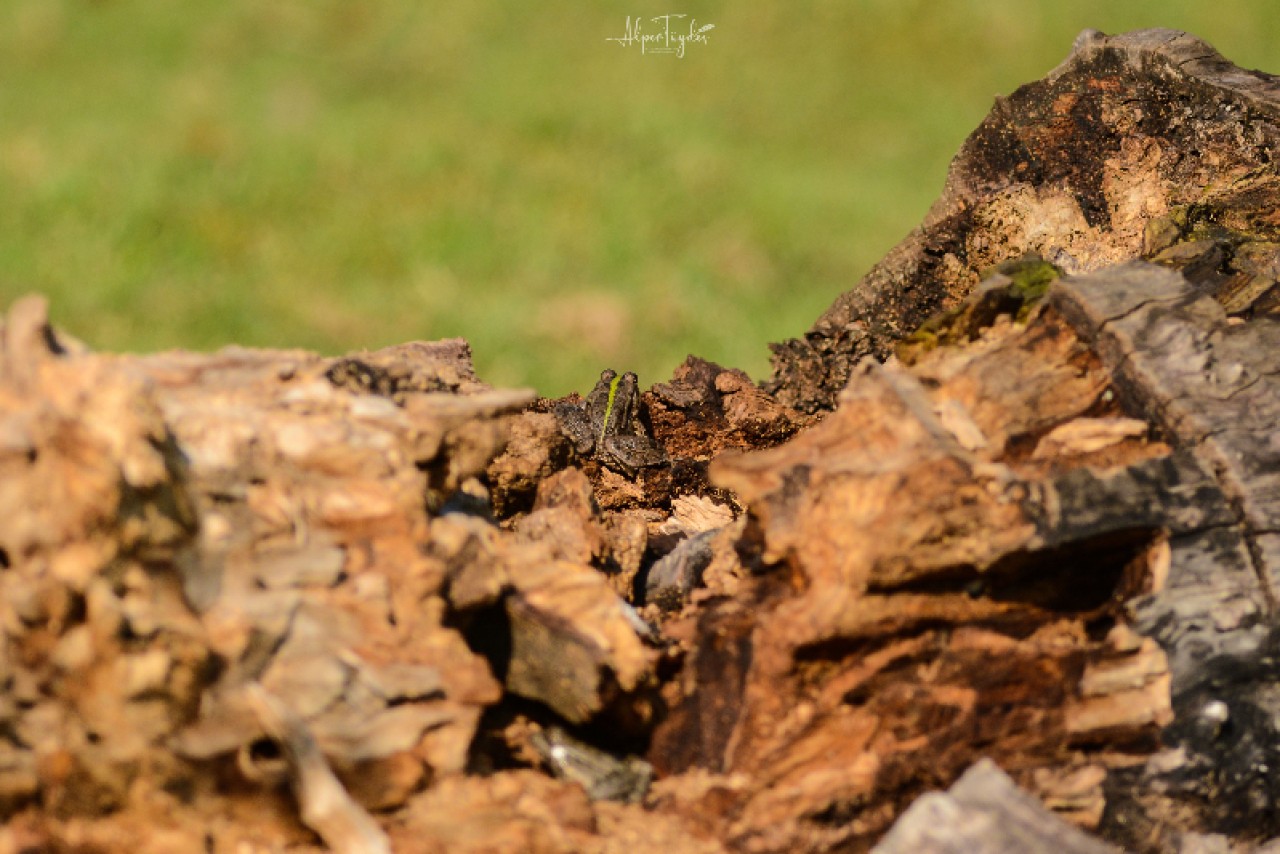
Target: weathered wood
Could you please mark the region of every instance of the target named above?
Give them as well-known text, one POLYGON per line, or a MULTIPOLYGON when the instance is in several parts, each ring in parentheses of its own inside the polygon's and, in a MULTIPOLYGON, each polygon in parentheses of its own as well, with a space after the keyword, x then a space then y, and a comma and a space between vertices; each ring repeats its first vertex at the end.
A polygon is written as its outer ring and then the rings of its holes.
MULTIPOLYGON (((1140 365, 1145 339, 1110 346, 1100 339, 1115 321, 1088 328, 1064 300, 1090 286, 1074 279, 1019 323, 1006 315, 964 314, 965 332, 903 364, 864 364, 830 417, 775 449, 717 459, 712 476, 751 509, 746 524, 731 526, 703 500, 653 528, 657 538, 710 529, 670 551, 672 568, 693 551, 715 595, 691 596, 692 579, 667 580, 661 563, 648 568, 656 584, 677 585, 664 636, 687 645, 679 675, 670 682, 648 758, 668 777, 655 785, 648 804, 735 847, 766 851, 865 849, 919 791, 946 783, 983 754, 992 756, 1059 813, 1089 827, 1101 826, 1110 770, 1139 766, 1171 719, 1169 670, 1160 648, 1129 630, 1124 600, 1149 591, 1138 622, 1183 578, 1182 550, 1241 519, 1200 456, 1169 444, 1170 432, 1106 359, 1140 365)), ((381 809, 411 810, 417 787, 464 772, 481 717, 525 698, 548 710, 516 712, 503 737, 517 756, 530 744, 522 720, 615 726, 618 746, 653 726, 658 655, 641 641, 652 634, 612 587, 608 572, 648 538, 641 527, 598 509, 588 477, 572 468, 540 480, 533 506, 506 532, 474 514, 430 515, 501 447, 480 431, 481 453, 445 428, 416 426, 428 411, 463 430, 476 419, 502 419, 507 398, 478 390, 470 404, 411 390, 387 406, 304 378, 325 368, 294 356, 284 374, 261 354, 236 354, 232 363, 185 358, 167 380, 187 396, 192 373, 234 376, 235 406, 190 394, 198 418, 160 389, 191 462, 186 488, 203 525, 193 557, 169 580, 197 644, 220 667, 190 686, 185 713, 159 735, 196 766, 229 757, 256 786, 281 778, 263 749, 262 717, 245 701, 244 686, 260 684, 304 730, 353 795, 381 809), (263 395, 267 412, 252 404, 251 387, 301 380, 301 391, 263 395), (374 502, 357 510, 334 496, 353 482, 374 502), (325 405, 363 413, 333 434, 325 405), (390 450, 377 456, 359 451, 380 442, 390 450)), ((92 789, 108 811, 124 796, 92 789)), ((147 687, 140 659, 128 678, 147 687)), ((1172 644, 1178 666, 1196 663, 1172 644)))
POLYGON ((1030 788, 1073 819, 1100 827, 1104 802, 1113 801, 1109 830, 1132 842, 1115 822, 1170 822, 1142 845, 1176 840, 1176 827, 1201 826, 1273 834, 1266 802, 1247 795, 1271 787, 1275 682, 1266 554, 1254 540, 1266 534, 1270 465, 1251 463, 1243 448, 1266 446, 1270 423, 1241 411, 1228 429, 1214 405, 1256 392, 1262 412, 1270 399, 1272 320, 1229 322, 1224 308, 1180 275, 1136 263, 1056 283, 1049 303, 1020 327, 1000 319, 947 347, 914 353, 910 366, 863 364, 829 418, 779 449, 717 461, 712 474, 750 506, 759 576, 750 598, 764 604, 749 616, 727 603, 693 632, 698 687, 686 686, 673 717, 657 731, 654 758, 668 772, 699 766, 721 771, 753 769, 760 794, 746 799, 734 838, 765 849, 825 850, 850 839, 813 820, 860 803, 859 818, 842 831, 871 826, 877 800, 939 772, 938 756, 958 757, 936 719, 977 717, 1002 735, 985 748, 1030 788), (1100 776, 1086 801, 1054 792, 1064 764, 1091 758, 1100 776), (999 713, 983 707, 982 685, 1008 679, 1036 688, 999 713), (1152 734, 1172 722, 1171 692, 1179 713, 1169 749, 1135 778, 1127 769, 1155 747, 1152 734), (1105 612, 1121 620, 1103 645, 1091 645, 1085 625, 1105 612), (1076 689, 1056 695, 1028 672, 1052 667, 1076 689), (876 743, 877 721, 894 721, 894 738, 914 745, 909 751, 876 743), (1001 714, 1034 721, 1035 739, 1001 728, 1001 714), (964 674, 955 682, 922 683, 921 672, 964 674), (931 707, 935 726, 914 731, 907 723, 931 707), (1124 626, 1126 612, 1134 627, 1158 639, 1171 658, 1124 626), (1032 624, 1051 630, 1057 645, 1037 646, 1032 624), (997 661, 966 657, 979 649, 1003 651, 997 661), (1223 434, 1237 442, 1228 461, 1218 441, 1223 434), (808 709, 793 724, 787 708, 808 709), (1091 752, 1110 742, 1110 759, 1091 752), (928 764, 911 762, 917 748, 928 764))
POLYGON ((1055 816, 1036 799, 1023 792, 993 763, 984 760, 974 765, 945 793, 929 793, 917 800, 873 850, 873 854, 1082 854, 1117 854, 1118 849, 1090 837, 1055 816))
POLYGON ((690 680, 670 695, 674 713, 658 727, 650 757, 669 776, 695 768, 747 776, 737 788, 716 794, 716 810, 734 802, 725 832, 745 849, 805 851, 866 846, 910 797, 933 781, 946 782, 985 752, 1072 819, 1094 826, 1101 820, 1106 767, 1128 767, 1154 749, 1156 733, 1171 720, 1168 670, 1161 649, 1126 628, 1121 601, 1134 593, 1160 587, 1168 570, 1166 532, 1208 529, 1231 518, 1206 498, 1221 496, 1213 479, 1186 453, 1176 452, 1121 410, 1109 373, 1056 311, 1046 308, 1019 325, 998 317, 973 340, 917 354, 912 365, 864 363, 827 419, 776 449, 716 460, 712 476, 750 506, 750 521, 737 553, 753 564, 754 581, 730 600, 710 601, 691 629, 667 628, 691 645, 690 680), (1090 627, 1100 621, 1115 624, 1105 637, 1090 627))
POLYGON ((247 700, 264 732, 282 746, 288 767, 291 784, 299 804, 301 819, 318 834, 335 854, 390 854, 389 839, 371 816, 353 801, 329 768, 319 746, 300 717, 283 702, 263 690, 260 685, 252 684, 247 687, 247 700))
MULTIPOLYGON (((1270 75, 1238 69, 1194 36, 1171 30, 1146 30, 1112 36, 1089 30, 1081 33, 1070 56, 1044 78, 1001 98, 952 161, 943 193, 918 227, 853 288, 840 296, 804 336, 774 345, 774 376, 767 386, 783 403, 807 411, 830 410, 862 357, 886 357, 897 341, 918 327, 928 316, 965 298, 989 267, 1034 251, 1072 275, 1160 253, 1189 229, 1187 217, 1234 230, 1264 243, 1280 236, 1274 201, 1280 181, 1275 154, 1280 148, 1280 85, 1270 75)), ((1276 303, 1273 251, 1260 251, 1261 260, 1249 260, 1247 251, 1222 277, 1239 276, 1232 288, 1256 292, 1249 297, 1262 308, 1276 303)))
POLYGON ((1196 503, 1217 509, 1218 516, 1181 529, 1171 526, 1169 579, 1164 589, 1133 604, 1138 629, 1158 639, 1169 655, 1177 723, 1167 737, 1175 753, 1153 767, 1143 786, 1155 787, 1197 804, 1211 826, 1269 836, 1280 832, 1269 805, 1250 794, 1275 789, 1277 693, 1275 631, 1278 560, 1272 533, 1279 518, 1276 489, 1280 461, 1272 440, 1280 405, 1280 386, 1275 365, 1280 326, 1268 316, 1232 323, 1225 308, 1182 275, 1138 262, 1055 284, 1050 300, 1086 336, 1117 379, 1117 387, 1138 410, 1147 414, 1219 484, 1221 496, 1202 495, 1196 503))
POLYGON ((295 351, 99 356, 48 326, 39 300, 13 306, 0 341, 0 850, 316 850, 317 844, 416 851, 868 851, 919 794, 947 787, 985 756, 1010 776, 983 765, 884 840, 889 851, 945 813, 961 821, 940 844, 1105 850, 1054 823, 1061 818, 1141 852, 1259 840, 1276 833, 1279 755, 1275 562, 1280 559, 1277 347, 1280 343, 1275 161, 1279 89, 1269 78, 1237 71, 1185 34, 1150 31, 1111 38, 1086 33, 1065 65, 999 103, 954 163, 947 191, 922 228, 828 312, 806 339, 780 348, 771 395, 740 373, 691 357, 669 382, 625 401, 627 431, 662 445, 637 466, 566 437, 558 403, 479 384, 463 341, 416 344, 335 359, 295 351))
MULTIPOLYGON (((435 514, 459 503, 503 445, 512 414, 533 399, 529 392, 489 390, 475 379, 463 341, 416 344, 334 360, 300 352, 226 350, 214 355, 99 356, 49 330, 41 301, 18 302, 4 324, 0 364, 1 508, 0 541, 0 677, 3 681, 0 808, 7 819, 31 803, 70 821, 124 814, 75 833, 109 850, 121 850, 130 821, 169 826, 157 850, 194 850, 205 846, 203 813, 217 814, 229 793, 257 791, 258 813, 242 816, 238 832, 216 835, 220 850, 234 848, 237 833, 282 844, 307 839, 279 786, 292 779, 302 819, 336 850, 386 850, 383 833, 363 809, 398 810, 428 781, 463 773, 482 714, 504 695, 475 634, 508 634, 511 660, 500 661, 509 690, 544 701, 570 721, 583 721, 641 685, 651 664, 636 634, 639 621, 589 563, 603 548, 558 557, 550 540, 531 543, 471 516, 435 514), (237 782, 220 791, 205 781, 230 767, 237 782), (184 800, 133 798, 142 790, 185 792, 184 800)), ((583 478, 578 517, 562 529, 602 530, 583 478)), ((636 532, 596 537, 622 555, 636 532)))

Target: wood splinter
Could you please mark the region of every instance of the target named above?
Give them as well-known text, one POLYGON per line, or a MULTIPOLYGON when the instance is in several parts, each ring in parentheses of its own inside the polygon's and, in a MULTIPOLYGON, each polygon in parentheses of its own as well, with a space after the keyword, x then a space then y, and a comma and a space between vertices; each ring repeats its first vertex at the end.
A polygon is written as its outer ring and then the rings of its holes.
POLYGON ((327 847, 338 854, 391 854, 390 840, 369 814, 354 801, 334 775, 304 721, 256 682, 246 687, 246 699, 263 731, 278 744, 288 765, 291 786, 300 809, 301 820, 321 837, 327 847))

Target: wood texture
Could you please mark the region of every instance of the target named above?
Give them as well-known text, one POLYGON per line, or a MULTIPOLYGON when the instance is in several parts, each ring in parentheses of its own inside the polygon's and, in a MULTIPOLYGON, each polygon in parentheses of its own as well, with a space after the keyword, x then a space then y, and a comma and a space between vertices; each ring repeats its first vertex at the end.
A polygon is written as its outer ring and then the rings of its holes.
POLYGON ((1019 789, 995 764, 985 760, 974 765, 945 793, 932 793, 922 797, 906 811, 894 828, 873 850, 874 854, 1049 854, 1118 854, 1118 849, 1091 838, 1054 816, 1038 801, 1019 789))
POLYGON ((1233 323, 1222 305, 1179 274, 1136 261, 1095 275, 1056 283, 1050 300, 1093 344, 1133 407, 1150 415, 1177 446, 1183 447, 1216 484, 1220 494, 1198 496, 1195 504, 1218 512, 1181 529, 1170 525, 1170 571, 1165 589, 1132 604, 1139 630, 1158 639, 1169 655, 1178 725, 1169 732, 1170 760, 1152 767, 1150 777, 1170 779, 1163 787, 1199 804, 1216 828, 1280 834, 1269 807, 1251 793, 1272 790, 1276 715, 1275 636, 1277 561, 1273 534, 1278 517, 1275 484, 1280 469, 1274 438, 1280 387, 1276 377, 1280 324, 1268 317, 1233 323))
MULTIPOLYGON (((772 389, 783 403, 805 411, 829 410, 862 357, 886 357, 897 341, 917 328, 928 316, 963 300, 992 265, 1034 252, 1073 275, 1151 255, 1164 246, 1143 242, 1148 228, 1179 207, 1195 206, 1215 223, 1273 242, 1280 228, 1273 203, 1280 178, 1274 156, 1280 144, 1280 87, 1272 76, 1235 67, 1202 40, 1174 30, 1145 30, 1112 36, 1087 30, 1079 36, 1069 57, 1042 80, 1030 83, 1003 97, 963 145, 950 166, 945 188, 921 224, 855 286, 841 295, 804 336, 774 345, 772 389)), ((1276 281, 1265 274, 1249 288, 1268 290, 1276 281)))
POLYGON ((1275 620, 1280 534, 1277 182, 1277 84, 1236 68, 1184 33, 1146 31, 1113 38, 1086 32, 1061 67, 1000 102, 957 157, 944 195, 923 225, 798 341, 781 346, 769 385, 692 356, 669 381, 627 401, 629 427, 664 450, 633 472, 569 440, 561 414, 577 404, 487 387, 474 376, 465 341, 418 343, 334 359, 293 351, 97 355, 50 326, 38 298, 11 306, 0 339, 0 851, 374 851, 479 852, 835 852, 933 850, 1161 851, 1256 843, 1280 833, 1280 717, 1275 620))

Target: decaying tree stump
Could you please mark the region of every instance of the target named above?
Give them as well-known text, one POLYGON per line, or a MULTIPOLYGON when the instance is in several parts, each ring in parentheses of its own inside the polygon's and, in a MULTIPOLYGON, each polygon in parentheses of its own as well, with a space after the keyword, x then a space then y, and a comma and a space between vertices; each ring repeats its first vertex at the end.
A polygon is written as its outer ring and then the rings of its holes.
MULTIPOLYGON (((1275 153, 1280 136, 1280 90, 1271 76, 1234 67, 1200 39, 1173 30, 1147 30, 1114 37, 1091 31, 1081 33, 1069 58, 1044 78, 1001 98, 954 158, 943 193, 919 227, 870 271, 858 286, 842 294, 803 337, 774 346, 774 375, 768 386, 782 402, 808 411, 830 409, 853 369, 867 354, 882 358, 935 311, 954 305, 971 291, 987 267, 1034 251, 1070 275, 1160 252, 1177 239, 1230 230, 1265 245, 1240 254, 1228 243, 1210 266, 1241 273, 1273 263, 1277 229, 1275 153)), ((1270 311, 1275 300, 1245 288, 1244 293, 1270 311)), ((1265 271, 1256 286, 1269 290, 1265 271)))
POLYGON ((334 359, 293 351, 97 355, 50 326, 38 297, 11 306, 0 334, 0 851, 660 852, 1149 851, 1277 837, 1280 699, 1275 624, 1280 536, 1280 367, 1280 248, 1276 167, 1280 90, 1273 78, 1236 69, 1185 33, 1147 31, 1114 37, 1085 32, 1063 66, 999 103, 957 156, 945 193, 924 224, 800 339, 777 347, 774 377, 762 390, 742 374, 695 358, 638 398, 630 378, 607 371, 592 394, 554 402, 481 384, 463 341, 414 344, 334 359))

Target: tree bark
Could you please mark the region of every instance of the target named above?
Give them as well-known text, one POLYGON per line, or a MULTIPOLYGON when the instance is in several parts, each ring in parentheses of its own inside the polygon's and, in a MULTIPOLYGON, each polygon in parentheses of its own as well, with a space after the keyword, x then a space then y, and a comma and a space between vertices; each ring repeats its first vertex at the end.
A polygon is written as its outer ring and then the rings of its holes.
POLYGON ((1280 89, 1270 75, 1238 69, 1201 40, 1174 30, 1146 30, 1110 37, 1088 29, 1080 34, 1069 57, 1044 78, 1001 98, 953 159, 943 192, 920 225, 855 286, 841 295, 804 336, 774 345, 773 376, 767 386, 784 403, 806 411, 830 411, 856 365, 867 355, 883 358, 930 315, 962 301, 992 265, 1033 251, 1073 275, 1153 254, 1164 246, 1151 242, 1148 227, 1176 209, 1193 208, 1192 217, 1272 242, 1277 236, 1275 155, 1280 134, 1280 89))

